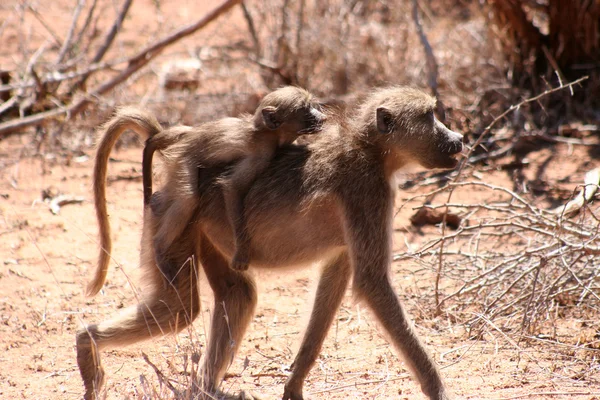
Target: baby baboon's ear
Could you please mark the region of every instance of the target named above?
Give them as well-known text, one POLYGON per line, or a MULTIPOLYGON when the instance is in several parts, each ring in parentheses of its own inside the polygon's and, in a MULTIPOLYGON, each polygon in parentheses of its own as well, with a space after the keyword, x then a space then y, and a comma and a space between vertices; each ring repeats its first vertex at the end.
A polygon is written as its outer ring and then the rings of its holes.
POLYGON ((277 109, 271 106, 267 106, 262 109, 262 113, 263 121, 265 125, 268 129, 273 130, 279 128, 282 123, 277 115, 277 109))
POLYGON ((393 117, 391 113, 387 108, 383 107, 378 107, 376 111, 377 127, 379 133, 384 134, 388 134, 392 131, 393 127, 393 117))

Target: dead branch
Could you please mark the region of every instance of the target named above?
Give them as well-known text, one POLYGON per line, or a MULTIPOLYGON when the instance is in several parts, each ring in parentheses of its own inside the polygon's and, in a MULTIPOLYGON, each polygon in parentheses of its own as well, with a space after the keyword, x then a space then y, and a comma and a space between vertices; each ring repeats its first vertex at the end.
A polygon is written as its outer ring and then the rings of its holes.
MULTIPOLYGON (((117 34, 121 27, 127 13, 128 12, 133 0, 126 0, 122 7, 116 19, 108 33, 103 44, 97 52, 93 58, 91 62, 94 63, 100 62, 112 44, 117 34)), ((83 75, 78 82, 76 82, 70 90, 72 92, 84 86, 86 82, 90 75, 83 75)))
POLYGON ((12 96, 10 99, 1 104, 0 105, 0 115, 1 115, 5 112, 10 109, 18 103, 18 97, 16 96, 12 96))
POLYGON ((257 34, 253 18, 245 3, 242 0, 241 5, 244 17, 248 27, 248 30, 252 38, 255 49, 255 54, 257 59, 261 57, 261 53, 262 51, 260 41, 257 34))
POLYGON ((36 9, 30 4, 28 4, 27 7, 31 12, 34 16, 50 34, 58 46, 61 46, 63 42, 60 37, 59 37, 45 20, 40 13, 38 13, 36 9))
POLYGON ((74 11, 72 20, 68 31, 67 36, 59 52, 59 54, 55 64, 60 64, 63 60, 67 53, 71 49, 71 45, 74 32, 76 25, 83 7, 85 4, 85 0, 79 0, 74 11))
MULTIPOLYGON (((118 61, 93 64, 82 70, 63 73, 57 72, 50 72, 39 78, 44 84, 58 83, 64 81, 74 79, 90 73, 110 69, 127 61, 116 60, 118 61)), ((7 92, 35 87, 37 83, 34 78, 17 84, 8 84, 0 85, 0 93, 7 92)))
MULTIPOLYGON (((463 218, 463 222, 457 231, 429 241, 416 251, 396 254, 394 260, 410 259, 425 265, 445 280, 450 292, 437 300, 436 307, 440 308, 452 298, 452 311, 464 310, 470 330, 502 316, 515 321, 514 332, 534 332, 547 322, 546 316, 558 307, 563 310, 569 306, 596 310, 600 304, 600 296, 596 293, 600 287, 600 278, 594 258, 600 255, 600 227, 593 212, 580 213, 578 220, 563 218, 552 211, 539 208, 511 190, 485 182, 465 181, 452 183, 445 187, 419 196, 428 198, 443 191, 470 190, 475 187, 502 193, 501 199, 473 204, 449 203, 421 206, 416 209, 449 210, 463 218), (444 269, 439 268, 440 257, 444 260, 444 269)), ((586 189, 583 196, 591 196, 586 189)))
POLYGON ((418 4, 418 0, 413 0, 412 16, 417 32, 425 53, 428 72, 428 84, 434 97, 438 98, 437 105, 437 111, 439 119, 443 122, 445 122, 445 110, 442 102, 439 98, 438 85, 438 65, 429 42, 423 28, 419 17, 418 4))
MULTIPOLYGON (((572 90, 573 86, 577 85, 589 78, 588 76, 584 76, 570 83, 562 84, 557 87, 549 89, 533 97, 528 98, 515 105, 511 105, 508 109, 498 116, 484 129, 476 141, 469 150, 465 160, 468 160, 472 153, 483 141, 486 136, 497 123, 511 113, 519 109, 523 106, 530 103, 535 102, 548 95, 565 89, 566 88, 572 90)), ((458 171, 462 171, 464 165, 467 161, 463 161, 458 171)))
POLYGON ((156 373, 157 377, 162 384, 164 384, 172 391, 176 398, 181 398, 181 394, 179 390, 171 383, 169 379, 155 364, 151 362, 148 356, 142 351, 142 356, 144 360, 154 371, 156 373))
POLYGON ((81 43, 83 36, 89 27, 89 26, 92 21, 94 13, 96 8, 97 0, 93 0, 92 4, 88 12, 86 19, 77 35, 77 37, 75 41, 75 43, 81 43))
POLYGON ((126 80, 134 73, 146 65, 166 48, 181 39, 194 33, 203 28, 233 7, 238 4, 241 0, 227 0, 199 20, 169 35, 163 39, 147 47, 132 57, 127 60, 127 67, 116 76, 108 80, 86 93, 81 99, 62 108, 58 108, 0 124, 0 138, 27 127, 38 126, 51 119, 66 115, 70 119, 82 111, 98 97, 109 91, 126 80))

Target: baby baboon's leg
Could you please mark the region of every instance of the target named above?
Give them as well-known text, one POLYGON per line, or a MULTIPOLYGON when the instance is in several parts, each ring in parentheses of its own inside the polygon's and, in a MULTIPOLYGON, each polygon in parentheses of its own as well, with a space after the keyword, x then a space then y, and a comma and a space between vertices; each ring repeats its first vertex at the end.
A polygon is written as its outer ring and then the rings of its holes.
POLYGON ((166 272, 173 272, 179 270, 180 265, 174 264, 172 257, 169 256, 173 254, 173 246, 176 241, 181 239, 181 235, 192 221, 197 203, 192 195, 181 195, 176 197, 163 195, 154 199, 159 192, 153 194, 150 202, 153 212, 157 211, 160 214, 155 214, 158 218, 159 223, 153 239, 154 249, 156 256, 156 262, 165 273, 165 277, 171 281, 173 280, 174 276, 169 276, 166 272))
MULTIPOLYGON (((155 292, 140 303, 127 309, 115 318, 97 324, 89 325, 78 332, 76 340, 77 344, 77 360, 86 391, 85 400, 94 400, 101 388, 104 375, 100 359, 100 351, 106 348, 130 344, 157 336, 179 332, 191 323, 199 315, 200 307, 197 286, 197 271, 192 258, 183 262, 182 273, 185 277, 177 280, 177 286, 164 287, 159 270, 153 263, 144 265, 147 269, 147 274, 152 276, 155 292)), ((153 257, 143 257, 148 259, 153 257)))
POLYGON ((203 389, 210 394, 217 390, 227 369, 232 362, 242 340, 246 329, 252 319, 257 300, 256 283, 249 273, 235 271, 229 268, 227 261, 214 247, 206 237, 202 235, 200 242, 199 258, 214 294, 214 307, 210 332, 210 336, 203 367, 203 389))
POLYGON ((367 303, 388 333, 391 340, 404 357, 405 361, 417 378, 424 393, 432 400, 447 400, 448 398, 439 373, 434 361, 430 357, 413 330, 411 322, 407 318, 387 275, 358 269, 355 273, 354 283, 353 287, 357 295, 367 303))
POLYGON ((267 167, 271 156, 270 152, 265 150, 258 156, 251 156, 242 160, 235 166, 234 171, 228 181, 224 191, 225 203, 227 214, 232 226, 235 240, 235 252, 231 264, 232 268, 238 270, 243 271, 248 269, 249 259, 250 236, 247 230, 247 226, 245 216, 244 199, 248 191, 258 175, 267 167))
POLYGON ((310 320, 300 348, 291 368, 292 372, 285 385, 283 400, 301 400, 304 380, 308 374, 320 351, 325 337, 341 303, 351 275, 349 260, 346 252, 342 252, 326 264, 321 275, 310 320))

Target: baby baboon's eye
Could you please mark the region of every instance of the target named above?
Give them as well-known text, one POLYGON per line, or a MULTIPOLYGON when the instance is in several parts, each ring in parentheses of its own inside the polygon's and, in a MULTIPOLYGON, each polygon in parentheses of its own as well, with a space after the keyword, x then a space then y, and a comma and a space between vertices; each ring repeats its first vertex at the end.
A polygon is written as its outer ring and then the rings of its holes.
POLYGON ((427 112, 424 117, 427 122, 432 123, 434 122, 435 118, 435 116, 433 110, 431 110, 427 112))
POLYGON ((394 122, 393 117, 390 111, 384 107, 378 107, 376 110, 376 116, 377 128, 380 134, 389 134, 393 129, 394 122))

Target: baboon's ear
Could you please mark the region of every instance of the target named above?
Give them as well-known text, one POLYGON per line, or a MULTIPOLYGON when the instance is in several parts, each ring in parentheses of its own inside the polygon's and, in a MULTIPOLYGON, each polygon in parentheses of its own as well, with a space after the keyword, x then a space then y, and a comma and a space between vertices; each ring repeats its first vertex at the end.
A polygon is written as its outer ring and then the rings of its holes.
POLYGON ((262 115, 265 126, 269 129, 272 130, 278 129, 282 122, 279 119, 276 113, 277 109, 271 106, 267 106, 262 109, 262 115))
POLYGON ((393 117, 391 113, 387 108, 383 107, 378 107, 376 111, 377 127, 379 133, 384 134, 389 134, 393 129, 393 117))

